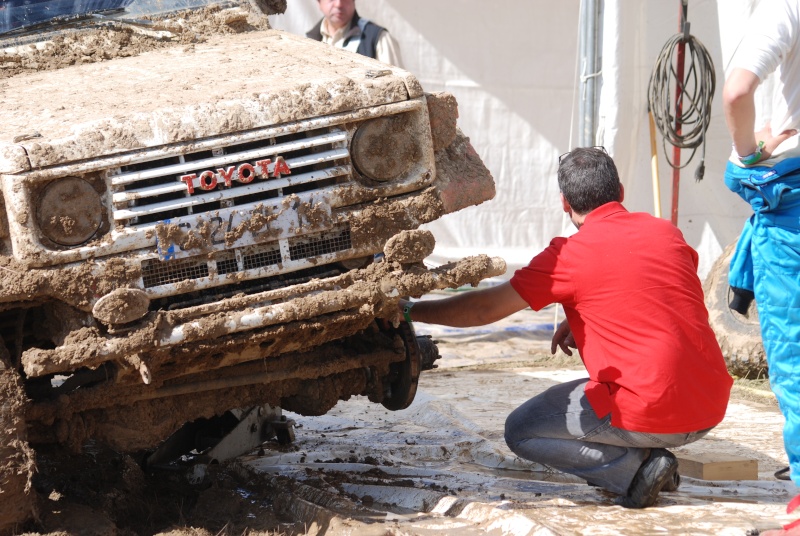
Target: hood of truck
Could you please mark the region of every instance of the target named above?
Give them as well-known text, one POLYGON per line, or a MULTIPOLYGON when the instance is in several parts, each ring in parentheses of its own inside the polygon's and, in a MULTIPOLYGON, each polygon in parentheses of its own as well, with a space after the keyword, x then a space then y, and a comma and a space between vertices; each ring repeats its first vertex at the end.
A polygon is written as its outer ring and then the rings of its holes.
POLYGON ((22 75, 0 80, 0 107, 4 115, 0 127, 0 173, 15 173, 175 143, 207 138, 269 126, 394 103, 423 95, 418 81, 407 71, 346 51, 277 30, 265 30, 232 35, 211 35, 202 43, 176 44, 140 55, 22 75))

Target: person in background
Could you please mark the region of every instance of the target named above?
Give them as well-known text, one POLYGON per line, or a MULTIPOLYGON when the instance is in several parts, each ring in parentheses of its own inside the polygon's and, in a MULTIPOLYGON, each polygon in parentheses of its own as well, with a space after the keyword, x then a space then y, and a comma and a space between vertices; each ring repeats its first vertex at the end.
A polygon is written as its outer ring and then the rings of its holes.
MULTIPOLYGON (((789 476, 796 485, 800 485, 800 383, 797 373, 800 362, 800 150, 797 133, 800 121, 800 0, 761 0, 745 27, 745 33, 732 59, 729 74, 723 89, 723 109, 733 142, 733 150, 725 172, 725 184, 752 206, 754 213, 745 224, 730 264, 729 281, 735 297, 731 303, 733 309, 745 314, 753 297, 756 302, 771 386, 785 419, 784 442, 789 462, 789 476), (757 89, 769 74, 774 74, 775 87, 770 89, 770 117, 757 131, 755 96, 757 89)), ((800 534, 800 519, 779 530, 761 534, 800 534)), ((788 504, 787 512, 793 511, 800 502, 800 494, 788 504)))
POLYGON ((394 66, 402 67, 398 46, 387 30, 371 21, 360 17, 356 11, 355 0, 318 0, 318 4, 323 16, 319 23, 306 34, 307 37, 370 57, 394 66))
POLYGON ((404 319, 460 327, 489 324, 530 306, 537 311, 552 303, 561 303, 567 316, 553 337, 551 350, 578 348, 589 377, 559 384, 528 400, 508 416, 504 436, 510 449, 522 458, 552 466, 619 495, 617 504, 631 509, 653 506, 661 490, 674 490, 678 487, 677 460, 667 448, 685 445, 705 436, 725 415, 732 381, 710 324, 698 275, 698 256, 671 222, 643 213, 629 213, 621 203, 625 194, 613 161, 603 148, 579 148, 559 157, 558 178, 562 207, 579 231, 572 236, 554 238, 549 246, 507 282, 444 299, 399 302, 404 319))

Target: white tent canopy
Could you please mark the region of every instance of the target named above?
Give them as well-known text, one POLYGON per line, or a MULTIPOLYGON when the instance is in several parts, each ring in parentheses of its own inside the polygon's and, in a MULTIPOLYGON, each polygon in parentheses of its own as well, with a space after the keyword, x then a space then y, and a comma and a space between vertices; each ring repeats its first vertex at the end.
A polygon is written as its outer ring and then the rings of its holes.
MULTIPOLYGON (((505 0, 489 3, 479 0, 362 0, 356 3, 360 14, 388 28, 400 46, 404 68, 416 74, 426 91, 449 91, 459 99, 460 125, 497 181, 496 199, 429 224, 438 241, 433 260, 441 261, 481 252, 506 258, 512 270, 524 264, 549 243, 551 237, 574 232, 561 211, 556 180, 557 157, 577 145, 576 129, 579 92, 578 40, 580 3, 533 0, 505 0)), ((679 29, 680 1, 601 0, 601 61, 597 145, 604 145, 614 158, 625 187, 628 210, 654 212, 647 102, 647 85, 659 51, 679 29)), ((717 83, 707 141, 704 181, 696 182, 693 176, 700 159, 699 154, 680 172, 678 224, 689 243, 700 252, 700 274, 703 278, 724 246, 735 240, 751 208, 724 187, 722 176, 731 147, 721 107, 721 93, 726 68, 755 2, 750 0, 689 0, 688 15, 692 34, 708 49, 715 66, 717 83)), ((303 35, 321 17, 316 0, 290 0, 286 14, 270 18, 274 27, 303 35)), ((669 219, 672 200, 672 171, 665 158, 661 137, 657 133, 662 216, 669 219)), ((691 151, 682 151, 684 163, 691 151)))

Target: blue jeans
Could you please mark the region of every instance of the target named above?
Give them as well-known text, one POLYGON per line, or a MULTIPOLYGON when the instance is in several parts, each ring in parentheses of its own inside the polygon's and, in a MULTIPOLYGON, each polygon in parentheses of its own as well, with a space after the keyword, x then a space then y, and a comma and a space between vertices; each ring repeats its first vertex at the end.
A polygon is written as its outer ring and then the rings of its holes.
POLYGON ((597 417, 584 394, 584 387, 588 379, 580 379, 554 386, 524 403, 512 412, 506 420, 505 439, 510 449, 519 456, 528 460, 548 465, 564 472, 575 475, 614 493, 625 495, 637 471, 650 454, 650 448, 667 448, 681 446, 695 441, 705 436, 710 429, 690 433, 660 434, 627 431, 610 425, 610 414, 601 419, 597 417))

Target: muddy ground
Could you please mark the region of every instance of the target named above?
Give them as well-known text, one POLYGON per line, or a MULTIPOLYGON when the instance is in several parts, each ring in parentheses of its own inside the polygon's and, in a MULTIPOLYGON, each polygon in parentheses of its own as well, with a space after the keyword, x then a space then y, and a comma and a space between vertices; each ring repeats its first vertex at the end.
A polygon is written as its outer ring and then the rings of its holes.
POLYGON ((567 475, 517 459, 502 443, 503 418, 519 403, 556 382, 570 380, 582 373, 575 359, 547 354, 554 311, 536 314, 527 310, 489 328, 460 330, 418 325, 418 332, 431 333, 440 343, 440 368, 423 373, 414 405, 404 411, 391 412, 362 398, 341 402, 324 417, 293 416, 298 424, 295 443, 283 446, 270 441, 263 449, 223 465, 188 467, 175 464, 169 469, 143 472, 134 458, 91 443, 80 456, 51 451, 39 451, 36 487, 43 505, 40 524, 27 527, 27 531, 56 534, 352 534, 356 535, 503 534, 742 534, 786 523, 785 503, 798 492, 791 483, 776 480, 772 473, 786 463, 781 440, 782 418, 764 381, 737 382, 725 421, 705 439, 677 450, 676 454, 731 454, 758 460, 758 481, 708 481, 684 477, 680 490, 663 494, 655 507, 638 512, 613 506, 613 496, 567 475))

